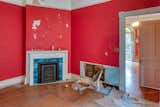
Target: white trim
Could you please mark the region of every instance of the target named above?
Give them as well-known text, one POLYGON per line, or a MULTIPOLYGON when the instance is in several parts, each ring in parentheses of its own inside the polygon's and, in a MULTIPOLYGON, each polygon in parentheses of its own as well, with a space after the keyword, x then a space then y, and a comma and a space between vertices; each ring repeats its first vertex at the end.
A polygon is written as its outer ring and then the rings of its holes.
POLYGON ((81 61, 80 62, 80 74, 81 76, 85 76, 84 72, 85 74, 84 65, 84 64, 88 64, 95 65, 103 66, 104 67, 108 65, 94 63, 93 62, 81 61))
POLYGON ((37 85, 35 84, 34 84, 33 79, 34 81, 34 75, 33 77, 34 73, 33 75, 34 69, 34 59, 39 59, 54 58, 63 58, 63 63, 62 72, 63 74, 62 81, 64 81, 68 79, 69 79, 68 70, 68 51, 54 51, 50 50, 52 51, 27 51, 26 58, 26 73, 25 84, 28 84, 32 86, 32 85, 37 85))
POLYGON ((68 8, 69 9, 60 7, 55 6, 57 7, 52 6, 42 5, 29 4, 27 4, 25 5, 31 6, 44 8, 48 8, 61 10, 72 11, 70 10, 72 9, 68 8))
POLYGON ((148 86, 143 86, 143 87, 155 90, 160 90, 159 88, 155 88, 148 86))
POLYGON ((63 10, 68 10, 70 11, 83 8, 91 6, 98 4, 99 4, 111 1, 112 0, 49 0, 43 1, 41 0, 40 3, 41 4, 34 4, 33 5, 32 0, 0 0, 0 1, 16 5, 25 7, 27 5, 41 7, 47 8, 51 8, 63 10))
POLYGON ((99 4, 103 3, 108 2, 113 0, 71 0, 71 10, 75 10, 87 7, 92 6, 98 4, 99 4))
POLYGON ((33 5, 32 0, 27 0, 26 5, 35 6, 40 7, 51 8, 63 10, 71 10, 71 0, 50 0, 40 1, 40 4, 34 4, 33 5))
POLYGON ((112 0, 48 0, 48 1, 46 0, 46 3, 45 1, 41 1, 40 4, 41 5, 38 5, 32 4, 32 0, 27 0, 27 3, 26 4, 28 5, 41 7, 52 8, 66 10, 74 10, 87 7, 89 6, 93 6, 94 5, 103 3, 111 1, 112 0))
POLYGON ((15 5, 24 7, 25 5, 25 1, 21 0, 0 0, 0 2, 8 3, 13 4, 15 5))
POLYGON ((125 74, 126 76, 125 72, 122 71, 125 71, 125 36, 122 34, 125 34, 125 17, 122 15, 125 13, 121 12, 119 15, 120 19, 119 23, 120 22, 119 26, 120 30, 119 34, 120 32, 120 40, 119 44, 120 42, 119 46, 120 45, 119 49, 120 47, 119 51, 120 49, 119 58, 120 58, 119 61, 120 77, 120 87, 119 87, 121 91, 125 91, 126 90, 125 87, 125 74))
POLYGON ((14 85, 21 83, 25 82, 24 81, 24 76, 21 76, 17 77, 5 80, 1 81, 0 82, 0 89, 8 87, 14 85))
MULTIPOLYGON (((105 66, 103 67, 107 66, 111 66, 109 65, 100 64, 91 62, 84 61, 80 61, 80 63, 84 63, 96 65, 105 66)), ((114 67, 113 65, 112 67, 114 67)))
POLYGON ((69 73, 70 77, 70 80, 76 81, 80 79, 80 75, 77 74, 69 73))
POLYGON ((160 6, 156 7, 149 8, 143 9, 142 9, 131 11, 125 12, 121 12, 119 13, 119 17, 120 21, 118 22, 120 22, 119 26, 120 30, 119 28, 120 38, 120 45, 119 43, 120 47, 120 55, 119 59, 120 69, 120 90, 126 92, 125 83, 125 74, 126 76, 125 71, 125 18, 130 16, 134 16, 141 15, 150 14, 159 13, 160 11, 160 6))

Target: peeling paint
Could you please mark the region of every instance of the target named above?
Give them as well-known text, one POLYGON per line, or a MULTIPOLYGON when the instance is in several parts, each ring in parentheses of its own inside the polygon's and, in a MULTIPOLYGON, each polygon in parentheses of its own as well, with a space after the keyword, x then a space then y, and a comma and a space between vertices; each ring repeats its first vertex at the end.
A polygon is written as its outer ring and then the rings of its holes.
POLYGON ((69 24, 64 25, 67 27, 65 28, 69 28, 69 24))
POLYGON ((34 20, 32 24, 32 29, 36 30, 40 25, 41 24, 41 20, 34 20))
POLYGON ((37 34, 33 34, 33 39, 36 40, 37 40, 37 34))

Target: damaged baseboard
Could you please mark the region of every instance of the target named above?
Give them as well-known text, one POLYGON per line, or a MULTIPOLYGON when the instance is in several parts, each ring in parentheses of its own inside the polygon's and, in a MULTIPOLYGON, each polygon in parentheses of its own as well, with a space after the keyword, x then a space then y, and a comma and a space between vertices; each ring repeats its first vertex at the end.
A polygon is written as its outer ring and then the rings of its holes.
POLYGON ((9 79, 1 81, 0 82, 0 89, 8 87, 14 85, 19 84, 24 82, 24 80, 25 76, 23 76, 25 75, 21 76, 9 79))
POLYGON ((70 79, 74 81, 75 81, 80 79, 80 75, 71 73, 69 73, 70 79))

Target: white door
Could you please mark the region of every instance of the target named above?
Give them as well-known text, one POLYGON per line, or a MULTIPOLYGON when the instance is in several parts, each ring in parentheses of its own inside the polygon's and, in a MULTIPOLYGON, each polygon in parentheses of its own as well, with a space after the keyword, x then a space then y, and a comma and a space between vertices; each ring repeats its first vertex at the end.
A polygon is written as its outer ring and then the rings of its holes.
POLYGON ((142 22, 140 26, 140 85, 143 87, 147 87, 156 89, 160 89, 160 20, 158 21, 152 21, 142 22))

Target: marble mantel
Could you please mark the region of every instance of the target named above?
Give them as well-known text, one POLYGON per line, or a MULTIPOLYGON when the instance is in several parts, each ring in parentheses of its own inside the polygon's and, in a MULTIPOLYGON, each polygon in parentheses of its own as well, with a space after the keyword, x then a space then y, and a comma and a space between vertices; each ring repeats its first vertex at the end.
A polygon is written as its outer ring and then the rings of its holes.
POLYGON ((68 79, 69 79, 68 68, 68 51, 27 51, 26 56, 26 73, 25 84, 28 84, 32 86, 33 85, 38 85, 34 83, 34 60, 37 59, 45 59, 62 58, 62 81, 64 81, 68 79))

